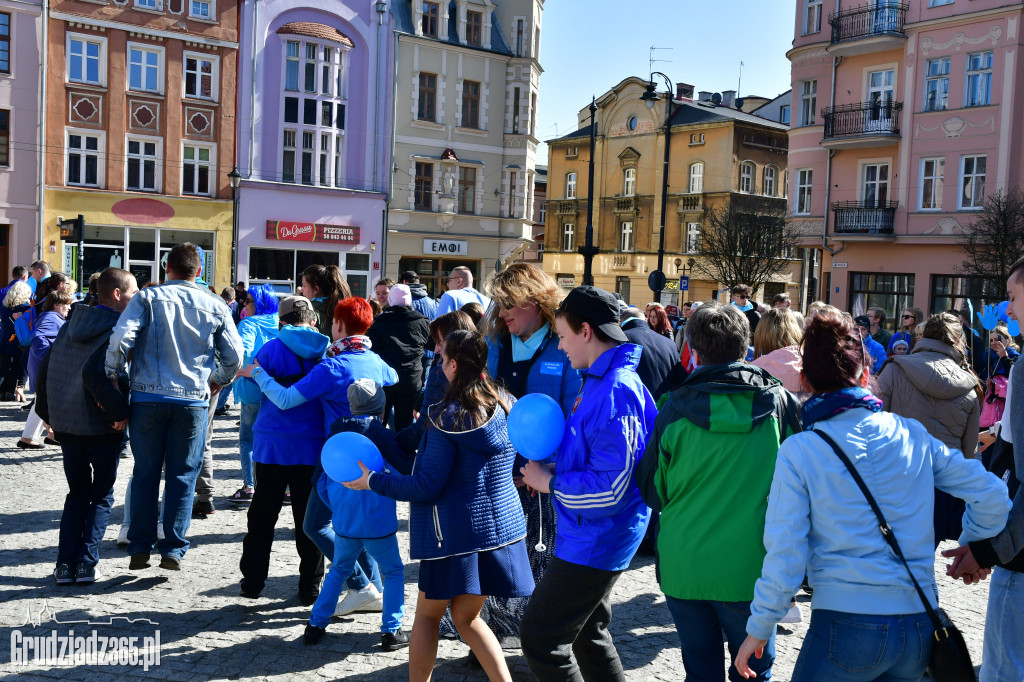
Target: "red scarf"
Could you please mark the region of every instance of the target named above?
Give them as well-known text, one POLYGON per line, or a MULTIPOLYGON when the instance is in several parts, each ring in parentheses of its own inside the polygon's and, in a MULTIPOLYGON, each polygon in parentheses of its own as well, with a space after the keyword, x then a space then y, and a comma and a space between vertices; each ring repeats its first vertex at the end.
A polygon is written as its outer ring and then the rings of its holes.
POLYGON ((326 353, 328 358, 334 357, 342 353, 363 351, 371 349, 371 341, 366 335, 354 335, 336 341, 329 347, 326 353))

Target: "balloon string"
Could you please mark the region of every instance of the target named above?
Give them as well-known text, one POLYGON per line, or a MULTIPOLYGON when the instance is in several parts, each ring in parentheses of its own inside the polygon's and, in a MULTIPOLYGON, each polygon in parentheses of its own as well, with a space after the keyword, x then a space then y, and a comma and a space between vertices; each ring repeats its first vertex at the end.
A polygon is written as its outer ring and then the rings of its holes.
POLYGON ((539 536, 537 545, 535 547, 536 551, 543 552, 547 549, 543 541, 543 514, 542 493, 537 491, 538 506, 539 536))

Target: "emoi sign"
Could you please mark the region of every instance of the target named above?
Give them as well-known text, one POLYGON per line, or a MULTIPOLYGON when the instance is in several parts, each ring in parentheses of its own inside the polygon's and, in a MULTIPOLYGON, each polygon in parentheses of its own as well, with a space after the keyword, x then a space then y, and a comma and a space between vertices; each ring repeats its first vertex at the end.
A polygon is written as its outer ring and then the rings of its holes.
POLYGON ((311 242, 327 242, 357 244, 360 240, 360 228, 356 226, 344 226, 287 221, 267 221, 266 238, 270 239, 311 242))

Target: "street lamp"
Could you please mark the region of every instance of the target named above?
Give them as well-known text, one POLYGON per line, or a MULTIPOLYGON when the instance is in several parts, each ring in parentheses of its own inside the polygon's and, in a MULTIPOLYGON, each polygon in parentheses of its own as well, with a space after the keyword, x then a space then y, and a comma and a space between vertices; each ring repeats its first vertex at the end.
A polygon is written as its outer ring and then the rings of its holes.
POLYGON ((641 98, 649 109, 653 109, 659 97, 656 91, 655 76, 663 78, 669 87, 666 96, 665 140, 664 152, 659 243, 657 269, 650 275, 648 283, 653 292, 656 301, 660 301, 661 293, 665 286, 666 278, 663 270, 665 247, 665 232, 670 158, 671 138, 671 118, 673 114, 672 80, 665 74, 660 72, 652 72, 649 81, 641 98))
POLYGON ((242 178, 236 165, 228 175, 229 182, 232 190, 233 207, 232 218, 232 248, 230 285, 233 287, 236 282, 238 261, 237 254, 237 248, 239 227, 238 206, 239 205, 238 192, 242 178))
POLYGON ((589 108, 591 121, 589 147, 590 152, 589 165, 587 221, 585 233, 585 245, 577 250, 584 256, 584 262, 583 285, 593 286, 592 264, 594 256, 601 250, 593 244, 593 208, 594 186, 596 127, 596 98, 592 98, 592 102, 589 108))

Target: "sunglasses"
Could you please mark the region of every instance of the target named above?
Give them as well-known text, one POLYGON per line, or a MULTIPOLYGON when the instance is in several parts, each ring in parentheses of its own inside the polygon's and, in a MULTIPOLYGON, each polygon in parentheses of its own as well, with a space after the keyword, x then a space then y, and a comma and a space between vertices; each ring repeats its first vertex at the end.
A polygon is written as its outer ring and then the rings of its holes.
POLYGON ((735 296, 738 298, 745 300, 749 300, 749 296, 744 294, 736 294, 735 296))
POLYGON ((902 319, 915 319, 915 317, 914 315, 904 314, 906 315, 902 315, 902 319))

